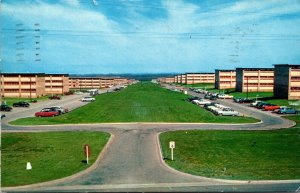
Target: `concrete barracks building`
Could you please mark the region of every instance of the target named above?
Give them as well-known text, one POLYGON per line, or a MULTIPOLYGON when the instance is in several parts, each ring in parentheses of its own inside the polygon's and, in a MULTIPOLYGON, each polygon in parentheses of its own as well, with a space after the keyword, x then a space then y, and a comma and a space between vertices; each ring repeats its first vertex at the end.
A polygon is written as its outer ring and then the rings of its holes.
POLYGON ((187 73, 186 76, 186 84, 191 84, 208 83, 215 83, 215 74, 213 73, 187 73))
POLYGON ((236 70, 220 70, 216 69, 215 72, 215 88, 218 89, 225 89, 236 88, 236 70))
POLYGON ((276 98, 291 99, 300 99, 300 65, 279 64, 277 65, 273 65, 275 66, 275 70, 274 75, 275 73, 274 88, 274 97, 276 98))
POLYGON ((111 87, 111 86, 128 84, 133 81, 126 78, 114 77, 116 78, 104 77, 70 77, 69 80, 69 88, 76 89, 98 89, 111 87))
POLYGON ((69 85, 67 84, 68 80, 68 75, 64 74, 53 74, 49 75, 42 73, 1 73, 1 93, 2 97, 8 97, 31 98, 35 98, 43 96, 49 94, 61 94, 69 92, 69 85))
POLYGON ((273 92, 274 82, 274 69, 272 68, 236 68, 236 91, 241 92, 273 92))

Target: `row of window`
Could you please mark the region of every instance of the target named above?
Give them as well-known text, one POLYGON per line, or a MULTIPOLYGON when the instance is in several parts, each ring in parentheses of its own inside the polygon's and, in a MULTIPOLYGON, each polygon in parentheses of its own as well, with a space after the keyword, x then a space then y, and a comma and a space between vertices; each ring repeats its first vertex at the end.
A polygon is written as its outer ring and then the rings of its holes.
POLYGON ((300 91, 300 87, 291 87, 291 89, 289 90, 294 91, 300 91))
POLYGON ((45 86, 45 88, 63 88, 63 86, 45 86))
POLYGON ((257 85, 262 86, 272 86, 275 84, 271 83, 259 83, 261 84, 255 83, 247 83, 249 84, 245 83, 244 82, 244 86, 250 85, 248 86, 252 85, 250 86, 259 86, 257 85))
POLYGON ((53 81, 49 80, 45 80, 46 83, 51 83, 49 82, 56 83, 63 83, 63 80, 51 80, 53 81))
POLYGON ((20 89, 22 90, 18 89, 4 89, 4 92, 14 93, 23 92, 36 92, 36 89, 20 89))

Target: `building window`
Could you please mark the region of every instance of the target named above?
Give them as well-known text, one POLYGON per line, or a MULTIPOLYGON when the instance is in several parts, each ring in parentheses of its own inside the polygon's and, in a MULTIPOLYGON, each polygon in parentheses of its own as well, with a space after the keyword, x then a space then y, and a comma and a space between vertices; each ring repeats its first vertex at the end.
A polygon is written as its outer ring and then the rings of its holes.
POLYGON ((291 87, 291 91, 294 92, 299 92, 300 91, 300 87, 291 87))
POLYGON ((18 93, 19 91, 19 89, 4 89, 4 92, 13 93, 18 93))

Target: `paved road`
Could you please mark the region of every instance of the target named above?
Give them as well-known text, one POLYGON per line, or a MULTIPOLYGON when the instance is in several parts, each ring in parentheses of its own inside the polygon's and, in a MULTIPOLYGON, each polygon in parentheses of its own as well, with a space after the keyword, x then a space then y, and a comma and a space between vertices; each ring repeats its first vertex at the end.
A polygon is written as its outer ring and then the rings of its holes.
MULTIPOLYGON (((114 136, 103 156, 96 164, 92 171, 87 173, 59 181, 16 188, 7 188, 3 191, 15 190, 20 191, 32 190, 43 191, 47 190, 52 191, 170 191, 246 191, 295 191, 300 185, 300 181, 285 181, 281 182, 271 181, 236 181, 220 180, 194 176, 176 171, 166 166, 162 160, 158 138, 158 133, 171 130, 207 129, 246 130, 257 130, 287 128, 295 124, 291 121, 283 119, 279 116, 273 115, 263 112, 241 105, 234 104, 229 101, 219 101, 222 103, 232 107, 241 112, 262 120, 262 123, 254 124, 237 125, 217 124, 180 124, 140 123, 118 124, 100 124, 49 126, 38 126, 20 127, 6 125, 7 121, 2 123, 4 132, 36 131, 73 130, 96 130, 109 132, 114 136)), ((77 96, 73 96, 59 102, 59 105, 64 106, 76 107, 82 105, 78 100, 77 96)), ((10 119, 32 115, 32 110, 25 110, 12 113, 10 119)), ((196 95, 196 92, 191 94, 196 95)))

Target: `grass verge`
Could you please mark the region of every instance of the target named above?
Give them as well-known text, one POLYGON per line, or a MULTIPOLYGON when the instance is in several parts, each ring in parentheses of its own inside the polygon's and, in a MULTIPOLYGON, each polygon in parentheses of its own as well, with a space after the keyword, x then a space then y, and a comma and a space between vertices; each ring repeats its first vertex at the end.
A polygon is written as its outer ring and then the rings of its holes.
POLYGON ((288 116, 288 118, 298 122, 296 126, 289 129, 270 131, 202 131, 198 130, 184 131, 175 131, 162 133, 159 137, 161 143, 163 156, 166 163, 177 170, 196 175, 216 178, 238 180, 275 180, 300 179, 300 115, 295 116, 288 116), (174 150, 174 161, 170 161, 170 150, 168 145, 169 141, 176 141, 176 147, 174 150))
POLYGON ((181 93, 171 91, 149 82, 142 82, 128 87, 118 92, 101 94, 96 97, 96 101, 77 109, 76 109, 69 113, 56 117, 46 117, 38 118, 34 117, 30 118, 24 118, 11 122, 11 124, 18 125, 29 125, 52 124, 88 123, 123 122, 198 122, 229 123, 250 123, 257 122, 256 119, 249 117, 224 117, 217 116, 187 101, 188 95, 181 93))
POLYGON ((2 141, 2 153, 1 157, 2 161, 1 171, 2 179, 1 186, 16 186, 48 181, 64 177, 69 176, 87 168, 94 163, 98 156, 110 137, 110 134, 102 132, 83 132, 51 132, 29 133, 2 133, 1 139, 2 141), (91 149, 91 155, 88 166, 84 161, 86 160, 83 151, 83 147, 85 144, 89 144, 91 149), (26 162, 31 162, 32 166, 32 170, 26 170, 26 162))
MULTIPOLYGON (((14 98, 4 97, 3 96, 2 101, 5 101, 8 106, 12 106, 12 104, 20 101, 24 101, 30 103, 30 98, 14 98)), ((42 101, 44 100, 48 100, 49 96, 41 96, 43 97, 36 98, 32 98, 32 100, 42 101)))

